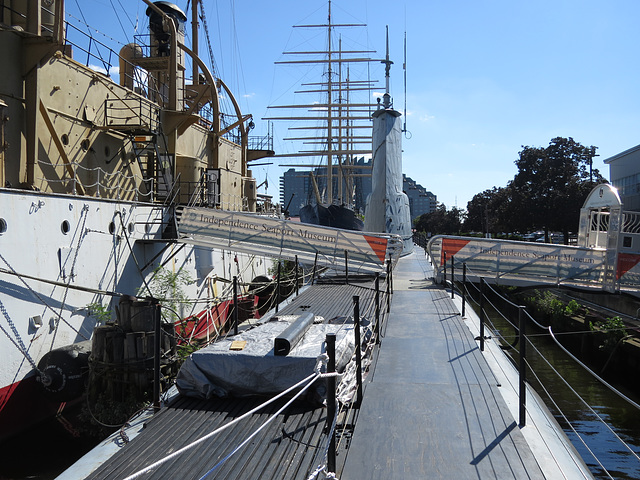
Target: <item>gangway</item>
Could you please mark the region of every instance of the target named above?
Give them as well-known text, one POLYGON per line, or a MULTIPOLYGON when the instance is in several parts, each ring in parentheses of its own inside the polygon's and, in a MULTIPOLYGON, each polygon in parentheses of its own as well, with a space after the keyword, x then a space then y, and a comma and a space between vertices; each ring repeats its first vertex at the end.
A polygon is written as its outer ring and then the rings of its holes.
POLYGON ((397 261, 403 247, 401 237, 393 234, 370 233, 313 225, 261 215, 198 207, 185 207, 178 209, 177 225, 179 242, 252 254, 293 260, 297 256, 301 262, 313 263, 342 270, 347 260, 349 269, 355 271, 374 271, 383 269, 387 260, 397 261))
POLYGON ((451 268, 451 262, 461 267, 466 264, 468 278, 472 281, 482 278, 491 283, 516 286, 541 285, 569 286, 601 290, 613 293, 624 291, 640 296, 640 212, 623 211, 622 203, 615 187, 607 183, 595 187, 585 201, 580 214, 580 223, 577 246, 457 236, 434 236, 428 243, 427 250, 434 264, 436 279, 442 279, 445 268, 451 268))

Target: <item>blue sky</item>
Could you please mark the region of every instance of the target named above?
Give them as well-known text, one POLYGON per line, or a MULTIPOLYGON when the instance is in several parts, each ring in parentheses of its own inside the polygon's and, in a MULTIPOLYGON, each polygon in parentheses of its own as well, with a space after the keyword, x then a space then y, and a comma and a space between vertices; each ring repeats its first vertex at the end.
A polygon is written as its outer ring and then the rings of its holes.
MULTIPOLYGON (((438 197, 448 207, 464 208, 473 195, 494 186, 505 186, 516 172, 514 162, 523 146, 545 147, 555 136, 572 137, 583 145, 599 147, 594 164, 607 179, 610 171, 603 160, 640 143, 640 105, 638 60, 640 2, 632 0, 537 0, 533 3, 502 0, 411 0, 391 2, 378 0, 333 0, 333 22, 369 24, 367 29, 348 29, 342 34, 355 45, 376 50, 383 56, 385 24, 389 26, 393 62, 391 88, 396 110, 404 110, 403 77, 403 35, 407 31, 407 127, 411 138, 404 138, 403 171, 438 197)), ((218 74, 235 93, 245 113, 253 113, 256 128, 254 134, 266 134, 267 105, 301 102, 294 99, 298 81, 319 81, 307 72, 273 64, 283 59, 282 52, 314 43, 320 48, 323 39, 291 28, 294 24, 326 22, 327 2, 323 0, 278 0, 270 2, 242 0, 217 0, 204 3, 218 74)), ((122 44, 137 23, 140 34, 144 31, 144 3, 119 0, 67 1, 67 13, 81 19, 79 5, 87 22, 122 44), (121 4, 129 8, 127 18, 122 15, 121 4)), ((283 169, 276 164, 252 169, 260 184, 267 177, 269 185, 267 193, 279 198, 278 179, 283 169)), ((289 153, 295 146, 281 140, 289 134, 283 126, 275 126, 275 147, 278 153, 289 153)), ((185 10, 187 0, 177 0, 177 5, 185 10)), ((380 66, 374 66, 371 73, 380 74, 380 66)), ((207 49, 201 39, 201 55, 207 49)))

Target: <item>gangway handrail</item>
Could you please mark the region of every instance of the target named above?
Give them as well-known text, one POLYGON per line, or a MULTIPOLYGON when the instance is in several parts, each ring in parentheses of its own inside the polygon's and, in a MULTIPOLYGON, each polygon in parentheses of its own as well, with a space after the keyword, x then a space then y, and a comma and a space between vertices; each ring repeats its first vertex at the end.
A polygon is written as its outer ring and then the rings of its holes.
MULTIPOLYGON (((516 350, 520 356, 519 375, 520 384, 519 397, 520 424, 522 427, 526 412, 526 369, 532 372, 553 403, 561 416, 565 419, 576 436, 601 468, 610 476, 607 470, 598 457, 567 418, 559 406, 553 399, 527 359, 526 354, 526 345, 531 346, 542 359, 571 391, 595 416, 615 437, 640 462, 640 457, 586 401, 567 381, 531 341, 528 337, 525 330, 525 320, 528 319, 539 328, 543 329, 558 347, 599 382, 633 407, 640 410, 640 405, 610 384, 587 366, 560 343, 551 326, 542 325, 527 311, 526 307, 516 304, 505 297, 492 287, 490 287, 491 291, 510 306, 518 308, 520 321, 518 326, 509 320, 494 303, 490 302, 492 308, 506 320, 515 330, 521 346, 520 351, 516 350)), ((483 289, 479 288, 468 280, 469 269, 465 262, 457 262, 462 264, 463 277, 461 282, 460 276, 456 277, 456 270, 451 268, 451 279, 445 283, 445 288, 448 284, 453 291, 457 290, 463 303, 470 300, 477 305, 481 303, 473 298, 467 287, 470 283, 484 296, 483 289)), ((491 324, 492 333, 506 341, 505 337, 491 324)), ((479 276, 481 284, 488 285, 483 276, 479 276)), ((481 346, 485 338, 481 332, 480 342, 481 346)), ((481 324, 485 316, 483 310, 480 317, 481 324)), ((479 331, 483 332, 482 324, 479 331)), ((445 263, 443 270, 448 267, 445 263)))

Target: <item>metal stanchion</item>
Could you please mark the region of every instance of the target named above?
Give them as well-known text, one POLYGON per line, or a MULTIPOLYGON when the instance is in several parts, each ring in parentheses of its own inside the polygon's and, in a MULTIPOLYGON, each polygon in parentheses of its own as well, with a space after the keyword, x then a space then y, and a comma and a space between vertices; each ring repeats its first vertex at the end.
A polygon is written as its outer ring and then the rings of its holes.
POLYGON ((523 428, 526 424, 526 346, 527 342, 526 333, 526 319, 524 313, 524 306, 518 306, 519 320, 520 348, 519 371, 519 426, 523 428))
POLYGON ((376 344, 380 344, 380 334, 381 328, 380 321, 381 323, 380 306, 380 276, 379 272, 376 272, 375 281, 375 327, 374 332, 376 344))
POLYGON ((448 253, 444 252, 444 256, 443 273, 443 283, 445 288, 446 288, 447 278, 446 268, 447 266, 447 254, 448 253))
POLYGON ((281 272, 281 262, 282 261, 278 260, 277 274, 276 291, 276 298, 275 313, 278 313, 279 309, 280 298, 280 294, 281 272))
POLYGON ((314 285, 315 280, 316 270, 317 265, 318 257, 319 252, 317 250, 315 253, 315 256, 313 268, 312 272, 311 285, 314 285))
POLYGON ((299 256, 295 255, 295 288, 296 296, 298 296, 299 292, 299 268, 298 257, 299 256))
POLYGON ((462 302, 462 311, 461 313, 462 317, 465 317, 465 298, 466 278, 466 263, 467 262, 463 263, 462 286, 461 300, 462 302))
POLYGON ((354 330, 355 334, 356 372, 357 387, 356 406, 360 407, 362 400, 362 357, 361 346, 360 323, 359 296, 353 296, 354 308, 354 330))
POLYGON ((233 276, 233 317, 234 335, 238 335, 238 311, 239 307, 238 300, 238 281, 237 276, 233 276))
POLYGON ((485 299, 485 281, 482 277, 480 280, 480 350, 484 352, 484 345, 485 315, 484 311, 485 299))
POLYGON ((454 286, 455 280, 454 263, 454 256, 451 256, 451 298, 454 299, 454 294, 455 290, 454 286))
POLYGON ((348 284, 349 284, 349 278, 348 259, 348 251, 346 250, 344 250, 345 266, 345 283, 348 284))
MULTIPOLYGON (((336 448, 335 433, 332 429, 333 424, 336 413, 336 377, 328 377, 327 387, 327 422, 326 427, 327 431, 331 436, 329 440, 329 447, 327 457, 327 470, 334 474, 336 470, 336 448)), ((335 372, 335 351, 336 333, 331 333, 326 335, 326 349, 328 357, 327 373, 331 373, 335 372)))
POLYGON ((160 388, 161 372, 160 368, 161 352, 161 306, 155 299, 153 304, 154 314, 154 370, 153 393, 153 404, 154 412, 158 412, 160 409, 160 388))

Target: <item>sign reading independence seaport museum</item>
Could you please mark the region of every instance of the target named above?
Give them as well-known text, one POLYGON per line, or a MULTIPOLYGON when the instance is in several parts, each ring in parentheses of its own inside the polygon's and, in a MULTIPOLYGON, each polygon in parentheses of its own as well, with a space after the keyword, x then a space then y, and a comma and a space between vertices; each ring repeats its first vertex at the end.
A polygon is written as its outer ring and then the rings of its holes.
POLYGON ((339 264, 344 261, 345 251, 347 251, 350 265, 382 266, 389 255, 399 254, 402 247, 399 237, 387 234, 375 234, 350 231, 313 225, 250 214, 202 208, 183 208, 178 225, 179 234, 188 236, 195 243, 213 247, 224 248, 264 255, 291 257, 296 254, 302 259, 313 260, 317 251, 322 263, 339 264))

